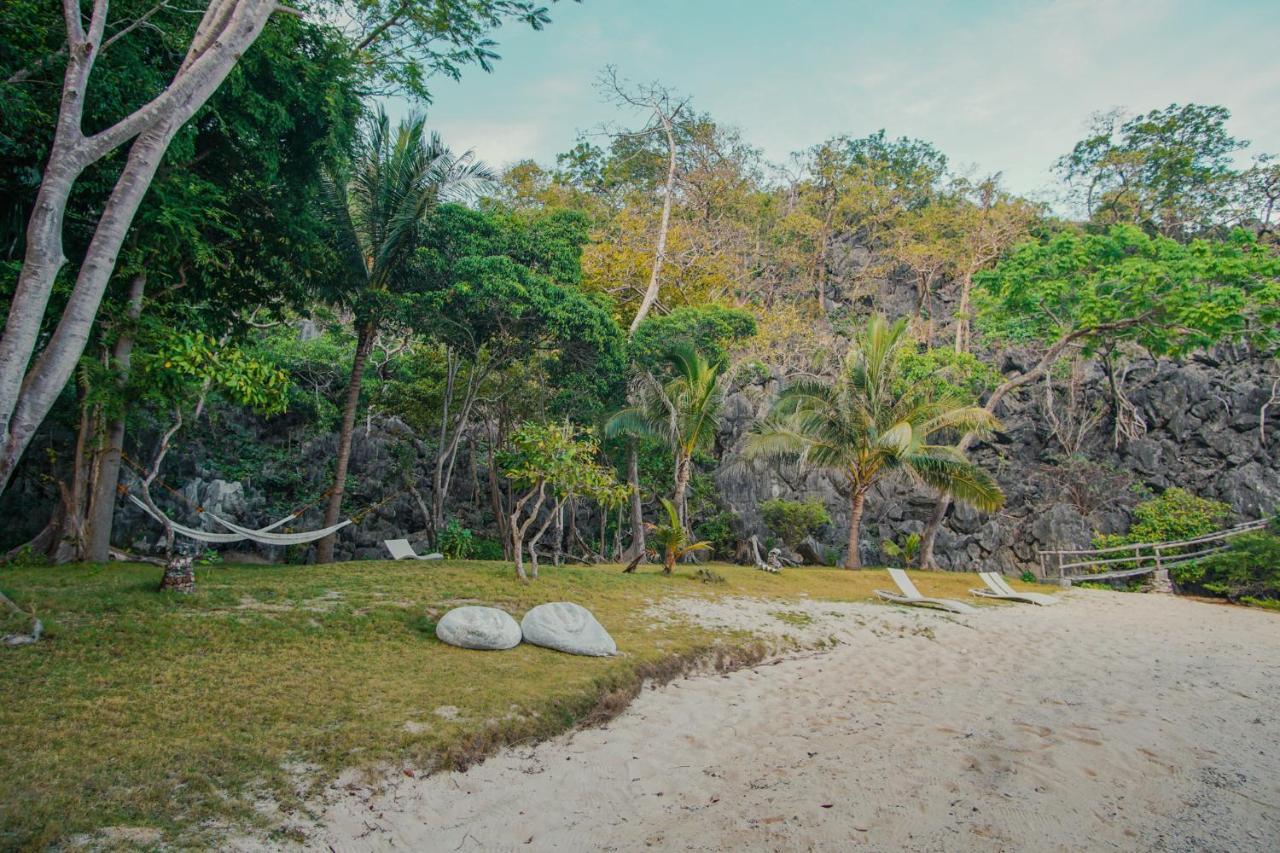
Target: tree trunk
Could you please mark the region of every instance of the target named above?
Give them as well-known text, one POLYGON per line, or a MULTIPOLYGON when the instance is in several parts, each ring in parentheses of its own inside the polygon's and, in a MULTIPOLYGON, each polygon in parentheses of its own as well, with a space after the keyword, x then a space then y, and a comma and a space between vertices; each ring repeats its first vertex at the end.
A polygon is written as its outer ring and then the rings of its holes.
POLYGON ((848 551, 845 562, 845 569, 857 569, 861 568, 859 549, 860 529, 865 499, 865 490, 856 486, 851 499, 848 538, 848 551))
POLYGON ((80 414, 73 456, 70 488, 60 481, 58 485, 60 500, 63 507, 62 522, 50 552, 53 562, 61 564, 83 560, 87 549, 86 520, 87 512, 86 501, 90 488, 90 458, 89 447, 91 436, 96 435, 99 419, 97 406, 89 406, 85 399, 87 389, 81 386, 78 390, 80 414))
POLYGON ((969 315, 970 307, 970 297, 972 286, 972 273, 967 272, 961 276, 961 291, 959 303, 956 314, 956 323, 954 348, 957 353, 962 353, 967 351, 970 345, 970 337, 969 333, 970 327, 969 315))
POLYGON ((450 350, 448 354, 448 364, 445 393, 443 402, 436 460, 433 473, 433 510, 432 525, 433 533, 444 525, 445 508, 460 441, 472 412, 481 383, 488 373, 488 368, 482 369, 474 364, 468 375, 467 386, 461 406, 457 414, 456 424, 451 436, 449 432, 449 415, 452 396, 456 388, 456 376, 461 367, 461 358, 450 350))
POLYGON ((668 146, 668 168, 664 193, 664 199, 651 274, 645 294, 629 329, 629 335, 633 336, 652 308, 658 297, 660 285, 660 274, 665 258, 666 245, 672 208, 676 170, 676 157, 677 153, 671 117, 658 109, 657 113, 663 126, 668 146))
POLYGON ((170 591, 185 594, 192 594, 197 590, 193 568, 193 558, 188 555, 174 555, 169 560, 165 567, 159 588, 162 591, 170 591))
MULTIPOLYGON (((92 562, 108 562, 109 549, 126 425, 123 409, 107 423, 104 447, 98 458, 98 470, 89 506, 87 559, 92 562)), ((135 325, 140 316, 146 281, 146 273, 138 273, 131 282, 128 305, 125 316, 126 324, 117 337, 113 352, 113 360, 119 373, 118 386, 122 392, 128 380, 135 335, 135 325)))
POLYGON ((511 540, 508 514, 505 509, 500 482, 497 469, 495 446, 498 442, 496 430, 490 429, 487 453, 488 458, 487 467, 487 477, 489 485, 491 507, 503 546, 505 558, 512 559, 511 540))
POLYGON ((638 457, 635 440, 630 440, 628 447, 628 481, 631 487, 630 504, 632 537, 630 546, 623 558, 629 561, 639 556, 642 561, 646 548, 642 501, 640 491, 638 464, 638 457))
POLYGON ((691 458, 682 451, 678 451, 677 463, 675 473, 675 488, 674 501, 679 521, 682 527, 688 530, 687 515, 687 490, 691 472, 691 458))
MULTIPOLYGON (((553 549, 553 564, 559 568, 563 562, 565 535, 564 521, 565 505, 560 503, 556 508, 553 549)), ((570 516, 570 547, 572 547, 572 538, 576 530, 576 502, 569 500, 568 505, 570 516)))
POLYGON ((524 569, 524 538, 529 528, 537 517, 545 499, 546 483, 542 482, 535 491, 530 491, 514 502, 509 521, 512 553, 517 575, 520 580, 527 580, 528 578, 524 569), (520 519, 525 507, 535 495, 537 499, 527 519, 522 523, 520 519))
POLYGON ((931 516, 925 527, 921 537, 919 563, 922 568, 938 568, 934 553, 936 536, 945 518, 951 503, 951 498, 949 494, 943 493, 938 497, 931 516))
MULTIPOLYGON (((374 339, 374 327, 370 324, 363 324, 358 331, 357 344, 349 380, 336 451, 335 472, 334 480, 321 527, 329 527, 338 523, 348 468, 355 421, 363 377, 374 339)), ((316 563, 327 563, 332 561, 336 534, 331 534, 318 541, 316 552, 316 563)))
POLYGON ((82 355, 126 233, 173 136, 214 93, 246 49, 255 41, 276 5, 273 0, 210 3, 196 31, 182 65, 168 87, 153 100, 111 126, 87 138, 81 129, 85 92, 103 34, 108 4, 95 2, 87 33, 80 4, 63 0, 69 54, 54 139, 28 226, 25 255, 0 346, 0 494, 4 491, 22 455, 68 381, 82 355), (133 139, 121 174, 98 221, 62 315, 40 356, 32 363, 57 273, 65 262, 62 239, 63 219, 73 186, 85 169, 133 139))

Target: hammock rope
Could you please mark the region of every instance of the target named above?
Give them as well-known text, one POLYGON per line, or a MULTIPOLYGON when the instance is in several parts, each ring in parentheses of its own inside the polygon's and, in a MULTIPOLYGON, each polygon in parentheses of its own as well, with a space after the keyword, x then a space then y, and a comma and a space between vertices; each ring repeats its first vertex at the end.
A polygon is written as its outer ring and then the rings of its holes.
POLYGON ((269 545, 288 545, 305 544, 325 537, 353 523, 350 518, 330 527, 317 530, 294 533, 277 534, 263 531, 257 531, 241 527, 223 519, 218 516, 206 511, 207 515, 219 524, 251 541, 269 545))
MULTIPOLYGON (((260 544, 281 546, 306 544, 333 534, 349 525, 361 523, 368 515, 402 495, 407 489, 402 489, 354 514, 340 523, 318 530, 283 533, 271 532, 298 518, 308 509, 329 497, 333 490, 332 486, 315 499, 295 510, 287 516, 263 528, 251 529, 234 524, 195 504, 183 493, 157 477, 155 481, 176 498, 191 506, 196 512, 205 515, 231 532, 219 533, 201 530, 177 523, 163 513, 155 511, 122 485, 118 487, 121 493, 153 519, 172 528, 174 532, 192 539, 213 544, 222 544, 249 540, 260 544)), ((122 452, 122 458, 140 475, 146 475, 140 464, 122 452)))
MULTIPOLYGON (((221 533, 211 532, 185 526, 152 509, 134 494, 125 494, 131 502, 149 516, 158 522, 169 525, 175 532, 192 539, 213 544, 224 544, 242 541, 249 538, 247 534, 235 533, 221 533)), ((265 534, 297 518, 296 514, 292 514, 253 533, 260 534, 265 534)), ((211 517, 217 518, 210 513, 207 513, 211 517)))

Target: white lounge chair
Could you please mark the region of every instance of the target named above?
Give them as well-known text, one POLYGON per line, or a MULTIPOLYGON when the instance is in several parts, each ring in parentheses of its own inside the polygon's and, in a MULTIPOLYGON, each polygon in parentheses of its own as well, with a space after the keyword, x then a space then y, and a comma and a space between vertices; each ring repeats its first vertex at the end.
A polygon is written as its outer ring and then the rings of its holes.
POLYGON ((417 555, 407 539, 397 539, 395 540, 385 540, 384 543, 394 560, 414 559, 419 560, 438 560, 443 558, 442 553, 433 553, 425 555, 417 555))
POLYGON ((970 590, 971 594, 985 598, 1014 601, 1043 605, 1050 605, 1058 603, 1058 599, 1051 595, 1029 592, 1020 592, 1012 588, 1005 580, 1002 575, 996 572, 978 572, 979 576, 983 581, 987 588, 970 590))
POLYGON ((875 590, 875 594, 881 599, 906 605, 933 607, 959 614, 974 614, 978 612, 977 608, 959 601, 948 599, 929 598, 921 595, 904 570, 891 568, 887 571, 901 593, 898 594, 882 590, 875 590))

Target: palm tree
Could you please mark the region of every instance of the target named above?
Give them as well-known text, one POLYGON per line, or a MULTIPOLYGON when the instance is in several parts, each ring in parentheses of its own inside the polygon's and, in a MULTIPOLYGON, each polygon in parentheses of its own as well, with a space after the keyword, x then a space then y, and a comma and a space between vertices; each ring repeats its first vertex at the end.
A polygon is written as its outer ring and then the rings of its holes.
POLYGON ((656 438, 672 450, 674 457, 674 481, 673 502, 681 525, 688 525, 686 493, 691 473, 693 453, 710 445, 717 429, 724 396, 722 379, 726 368, 722 363, 712 364, 690 344, 681 342, 673 346, 667 357, 672 369, 672 377, 663 383, 647 372, 642 376, 632 405, 617 412, 605 424, 606 435, 656 438))
MULTIPOLYGON (((379 329, 379 295, 402 289, 407 267, 420 244, 424 225, 438 202, 468 195, 493 175, 468 152, 456 157, 435 133, 426 135, 423 116, 409 116, 393 133, 387 115, 380 109, 369 122, 346 171, 329 173, 325 182, 327 214, 333 225, 338 251, 349 274, 343 296, 355 315, 357 342, 347 388, 336 452, 334 485, 330 488, 323 524, 328 527, 338 522, 349 460, 353 430, 365 369, 379 329)), ((317 547, 317 562, 330 562, 333 556, 334 536, 322 538, 317 547)))
POLYGON ((711 544, 706 541, 693 541, 684 524, 678 516, 676 506, 669 500, 662 498, 660 500, 667 515, 667 522, 650 528, 651 537, 656 549, 663 555, 663 574, 672 574, 676 561, 696 551, 711 549, 711 544))
POLYGON ((900 354, 913 342, 906 334, 906 319, 890 324, 878 314, 859 332, 835 380, 796 381, 783 390, 767 418, 756 425, 748 439, 747 455, 787 459, 806 469, 838 473, 846 479, 850 503, 850 523, 845 568, 859 568, 858 540, 867 490, 889 475, 905 475, 979 509, 990 511, 1002 506, 1004 497, 994 480, 953 447, 928 443, 940 430, 985 433, 999 426, 995 418, 985 410, 971 405, 956 393, 940 391, 929 381, 911 382, 901 371, 900 354))

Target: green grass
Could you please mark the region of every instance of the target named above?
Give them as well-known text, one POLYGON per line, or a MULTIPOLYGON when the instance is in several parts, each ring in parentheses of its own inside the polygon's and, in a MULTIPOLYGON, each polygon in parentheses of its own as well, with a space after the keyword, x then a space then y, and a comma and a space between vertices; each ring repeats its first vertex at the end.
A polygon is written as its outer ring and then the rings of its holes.
MULTIPOLYGON (((403 766, 419 772, 464 765, 506 743, 547 737, 591 716, 618 712, 646 677, 663 677, 714 651, 725 663, 763 653, 747 636, 716 636, 688 625, 652 626, 643 610, 663 597, 743 595, 787 600, 864 600, 887 581, 883 573, 800 568, 776 576, 737 566, 716 565, 726 584, 697 583, 688 568, 669 578, 651 570, 624 576, 614 567, 545 568, 541 579, 522 585, 506 564, 361 562, 321 566, 198 567, 198 593, 192 596, 156 593, 160 569, 143 565, 0 568, 0 589, 44 620, 47 639, 36 645, 0 650, 0 727, 6 735, 0 766, 0 848, 43 848, 76 833, 112 826, 157 827, 169 842, 200 844, 199 825, 252 822, 254 800, 266 795, 288 808, 299 805, 299 795, 347 767, 403 766), (587 605, 614 636, 623 654, 613 659, 580 658, 526 645, 501 654, 467 651, 443 645, 433 637, 434 620, 454 605, 477 602, 502 606, 518 618, 534 604, 567 599, 587 605)), ((925 593, 965 598, 974 580, 970 575, 916 573, 925 593)))

